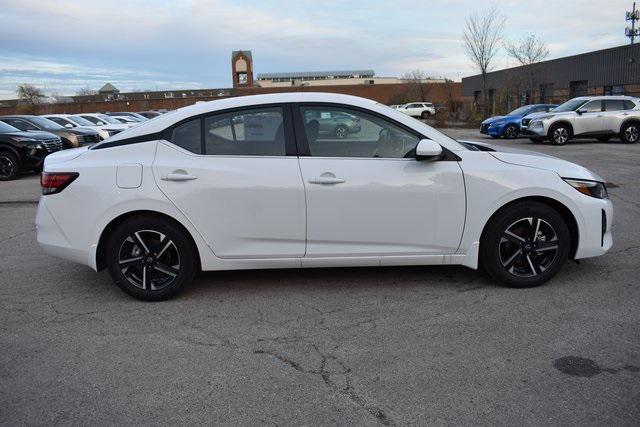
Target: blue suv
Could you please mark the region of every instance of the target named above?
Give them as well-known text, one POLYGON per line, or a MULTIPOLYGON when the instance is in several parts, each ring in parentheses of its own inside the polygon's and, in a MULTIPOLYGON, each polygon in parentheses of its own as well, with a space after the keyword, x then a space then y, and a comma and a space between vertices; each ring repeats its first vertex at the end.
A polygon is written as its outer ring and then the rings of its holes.
POLYGON ((533 104, 520 107, 514 110, 505 116, 495 116, 487 119, 482 122, 480 128, 480 132, 495 138, 503 137, 507 139, 512 139, 518 137, 520 130, 520 125, 521 119, 525 116, 533 113, 548 112, 558 105, 552 104, 533 104))

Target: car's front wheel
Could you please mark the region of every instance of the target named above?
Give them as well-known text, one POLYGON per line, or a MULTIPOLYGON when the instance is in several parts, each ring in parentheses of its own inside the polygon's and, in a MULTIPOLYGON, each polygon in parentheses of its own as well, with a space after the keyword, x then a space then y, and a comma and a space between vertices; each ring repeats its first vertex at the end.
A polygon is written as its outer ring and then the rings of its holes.
POLYGON ((17 157, 12 153, 8 151, 0 151, 0 181, 4 181, 11 180, 16 178, 19 172, 19 163, 17 157))
POLYGON ((181 229, 171 222, 163 218, 150 215, 142 215, 130 218, 115 228, 109 239, 106 252, 108 269, 116 284, 124 291, 136 298, 148 301, 157 301, 170 298, 192 282, 197 269, 196 252, 190 239, 181 229))
POLYGON ((623 143, 637 143, 640 139, 640 124, 631 122, 623 126, 620 136, 623 143))
POLYGON ((542 285, 556 274, 568 258, 571 244, 569 229, 562 216, 548 205, 538 202, 524 202, 507 207, 497 214, 488 224, 481 239, 481 264, 490 276, 499 283, 507 286, 521 288, 542 285))
POLYGON ((550 140, 556 145, 563 145, 569 141, 571 137, 571 129, 567 125, 563 124, 559 124, 552 127, 549 133, 550 140))
POLYGON ((514 139, 518 137, 519 133, 519 129, 517 126, 513 125, 509 125, 505 129, 504 128, 503 135, 505 139, 514 139))

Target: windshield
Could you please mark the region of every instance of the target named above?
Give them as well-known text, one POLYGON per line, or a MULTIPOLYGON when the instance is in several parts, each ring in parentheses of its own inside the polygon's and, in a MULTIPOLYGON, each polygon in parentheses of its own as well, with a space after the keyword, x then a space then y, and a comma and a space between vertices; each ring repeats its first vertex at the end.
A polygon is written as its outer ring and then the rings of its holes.
POLYGON ((0 133, 7 133, 20 132, 20 130, 16 128, 1 121, 0 122, 0 133))
POLYGON ((115 124, 121 124, 121 123, 110 116, 109 116, 105 114, 100 114, 96 116, 98 117, 102 120, 108 123, 115 124))
POLYGON ((81 117, 77 116, 74 116, 70 117, 66 117, 64 118, 78 125, 83 126, 94 126, 94 124, 87 120, 81 117))
POLYGON ((522 106, 524 107, 520 107, 510 112, 509 115, 521 116, 525 114, 529 109, 531 107, 527 106, 522 106))
POLYGON ((42 117, 35 116, 29 118, 29 121, 44 129, 51 130, 60 130, 65 128, 56 123, 48 119, 46 119, 42 117))
POLYGON ((574 111, 576 110, 588 100, 582 99, 572 99, 562 104, 554 109, 553 112, 563 112, 574 111))

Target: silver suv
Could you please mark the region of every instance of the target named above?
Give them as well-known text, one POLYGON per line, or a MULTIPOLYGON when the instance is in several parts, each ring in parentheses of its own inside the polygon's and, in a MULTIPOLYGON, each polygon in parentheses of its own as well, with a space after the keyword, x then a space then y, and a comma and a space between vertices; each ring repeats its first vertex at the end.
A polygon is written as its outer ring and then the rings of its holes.
POLYGON ((549 113, 538 113, 525 116, 521 121, 521 134, 528 135, 533 142, 541 142, 548 138, 553 143, 559 145, 564 144, 574 137, 593 137, 604 143, 614 136, 619 136, 622 141, 628 143, 636 143, 640 138, 640 99, 627 96, 595 96, 593 97, 580 97, 574 98, 557 107, 549 113))

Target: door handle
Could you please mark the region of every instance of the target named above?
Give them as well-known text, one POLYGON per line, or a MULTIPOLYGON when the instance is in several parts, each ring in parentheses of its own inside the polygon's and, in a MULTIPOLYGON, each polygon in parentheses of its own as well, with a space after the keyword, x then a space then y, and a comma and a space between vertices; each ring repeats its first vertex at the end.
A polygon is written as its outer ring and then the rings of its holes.
POLYGON ((317 177, 311 178, 307 181, 312 184, 317 184, 328 185, 344 183, 345 181, 344 179, 338 178, 334 176, 319 176, 321 177, 317 177))
POLYGON ((173 171, 175 172, 169 173, 161 177, 161 180, 168 181, 186 181, 193 180, 197 179, 197 176, 190 175, 186 173, 182 172, 177 172, 173 171))

